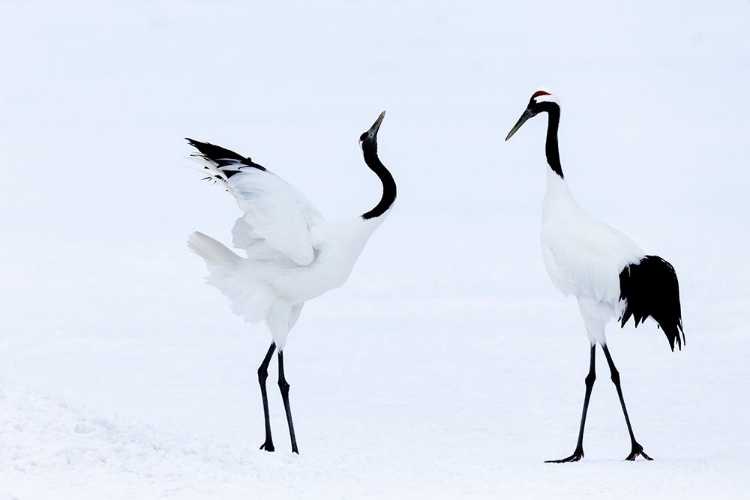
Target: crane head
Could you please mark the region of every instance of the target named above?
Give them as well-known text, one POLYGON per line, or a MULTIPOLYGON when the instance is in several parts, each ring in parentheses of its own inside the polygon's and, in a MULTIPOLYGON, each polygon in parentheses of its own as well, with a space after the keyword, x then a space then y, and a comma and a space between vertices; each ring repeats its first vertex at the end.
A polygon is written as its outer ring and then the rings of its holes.
POLYGON ((529 119, 544 111, 549 111, 549 105, 559 106, 559 102, 555 96, 544 90, 539 90, 533 93, 525 110, 517 122, 508 134, 505 140, 509 140, 521 127, 529 119))

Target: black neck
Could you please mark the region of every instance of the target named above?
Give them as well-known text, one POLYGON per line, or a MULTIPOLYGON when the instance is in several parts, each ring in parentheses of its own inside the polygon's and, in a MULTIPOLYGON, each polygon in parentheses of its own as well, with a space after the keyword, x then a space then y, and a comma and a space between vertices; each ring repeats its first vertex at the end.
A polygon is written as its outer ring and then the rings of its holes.
POLYGON ((371 170, 377 174, 381 181, 383 186, 383 193, 381 199, 377 205, 371 210, 362 215, 363 220, 379 217, 385 213, 391 206, 396 198, 397 191, 395 182, 391 174, 382 163, 377 154, 377 143, 375 138, 367 138, 362 143, 363 154, 365 162, 371 170))
POLYGON ((560 119, 560 107, 555 103, 548 103, 545 107, 549 117, 548 124, 545 148, 546 158, 551 169, 563 179, 564 177, 560 160, 558 141, 558 131, 560 119))

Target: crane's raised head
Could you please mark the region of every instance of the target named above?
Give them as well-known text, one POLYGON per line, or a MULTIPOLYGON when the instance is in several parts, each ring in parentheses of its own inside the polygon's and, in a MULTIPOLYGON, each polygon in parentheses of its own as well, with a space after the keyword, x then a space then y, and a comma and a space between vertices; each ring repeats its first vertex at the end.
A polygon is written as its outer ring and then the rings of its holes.
POLYGON ((365 144, 376 143, 377 138, 377 134, 381 125, 385 115, 385 111, 383 111, 369 130, 361 134, 359 141, 364 147, 365 144))
POLYGON ((559 108, 559 101, 555 96, 544 90, 538 90, 532 94, 526 109, 521 116, 515 125, 508 134, 505 140, 509 140, 521 127, 526 121, 542 112, 548 112, 554 107, 559 108))

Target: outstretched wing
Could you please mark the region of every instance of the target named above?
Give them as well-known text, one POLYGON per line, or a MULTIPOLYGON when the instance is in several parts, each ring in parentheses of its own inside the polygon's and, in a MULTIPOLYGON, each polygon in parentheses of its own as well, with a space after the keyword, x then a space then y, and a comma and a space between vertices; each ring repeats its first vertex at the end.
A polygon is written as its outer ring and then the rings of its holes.
POLYGON ((315 253, 311 231, 322 216, 318 211, 298 190, 265 168, 231 151, 217 146, 188 139, 190 143, 201 152, 197 156, 211 173, 211 177, 222 184, 236 199, 244 214, 235 224, 233 235, 235 247, 246 250, 249 257, 257 259, 274 259, 280 254, 303 266, 312 263, 315 253))
MULTIPOLYGON (((249 237, 255 236, 264 240, 265 244, 290 258, 299 265, 308 265, 314 260, 313 238, 311 232, 314 226, 322 217, 315 207, 296 189, 271 172, 254 169, 248 169, 228 179, 229 190, 236 196, 238 204, 245 213, 242 219, 250 230, 249 237)), ((259 258, 266 257, 261 253, 266 249, 253 247, 259 242, 248 242, 252 244, 244 247, 248 252, 248 256, 259 258)), ((235 235, 235 244, 241 243, 235 235)), ((236 223, 234 233, 240 229, 236 223)))

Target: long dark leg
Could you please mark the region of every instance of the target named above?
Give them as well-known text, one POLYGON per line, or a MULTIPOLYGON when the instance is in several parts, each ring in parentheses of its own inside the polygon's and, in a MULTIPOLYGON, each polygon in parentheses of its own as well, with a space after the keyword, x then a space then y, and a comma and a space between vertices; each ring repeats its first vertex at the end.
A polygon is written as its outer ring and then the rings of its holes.
POLYGON ((289 399, 289 390, 290 386, 284 376, 283 351, 278 352, 278 360, 279 378, 278 382, 284 405, 289 429, 293 453, 299 454, 294 430, 289 399))
POLYGON ((585 380, 586 389, 578 438, 576 449, 572 455, 566 458, 558 460, 553 460, 545 461, 548 463, 559 463, 574 462, 580 460, 584 455, 582 443, 583 443, 584 430, 590 398, 594 383, 596 378, 595 371, 595 350, 596 346, 595 344, 591 346, 590 357, 590 367, 589 372, 585 380))
POLYGON ((268 402, 266 386, 266 380, 268 376, 268 367, 276 347, 276 344, 272 342, 266 355, 258 370, 258 376, 262 397, 265 422, 265 442, 260 447, 260 449, 264 449, 269 452, 273 452, 275 449, 272 440, 268 402))
POLYGON ((626 460, 634 461, 638 455, 642 456, 648 460, 653 460, 643 450, 643 448, 635 439, 621 389, 619 372, 616 368, 606 345, 604 345, 603 348, 611 373, 611 378, 616 388, 620 401, 631 440, 632 449, 626 460))

